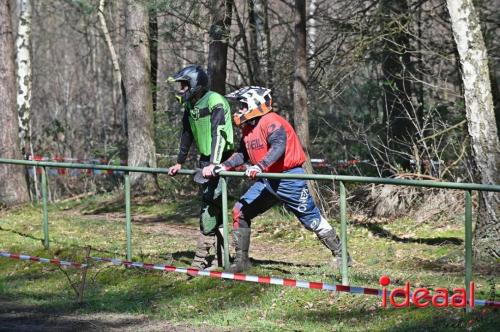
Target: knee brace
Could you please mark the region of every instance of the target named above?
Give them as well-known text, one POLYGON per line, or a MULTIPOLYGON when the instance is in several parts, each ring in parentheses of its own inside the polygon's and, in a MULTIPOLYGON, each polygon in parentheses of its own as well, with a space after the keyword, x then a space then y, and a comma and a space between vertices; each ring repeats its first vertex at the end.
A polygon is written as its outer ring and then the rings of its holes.
POLYGON ((319 222, 314 222, 311 226, 312 231, 320 238, 321 238, 327 234, 332 228, 328 221, 322 216, 320 216, 320 218, 319 222))
POLYGON ((201 209, 200 222, 200 231, 205 235, 210 235, 214 233, 218 226, 221 222, 221 211, 217 206, 208 204, 203 204, 201 209))
POLYGON ((248 228, 250 227, 249 222, 245 219, 243 211, 243 205, 241 202, 237 202, 234 206, 232 212, 233 225, 233 229, 244 228, 248 228))

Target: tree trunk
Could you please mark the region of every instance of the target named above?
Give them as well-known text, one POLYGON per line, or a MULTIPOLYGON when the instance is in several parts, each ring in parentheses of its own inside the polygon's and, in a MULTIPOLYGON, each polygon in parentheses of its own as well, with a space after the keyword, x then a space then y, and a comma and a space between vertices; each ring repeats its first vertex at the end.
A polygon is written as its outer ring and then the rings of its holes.
POLYGON ((256 0, 249 0, 248 3, 249 31, 249 42, 250 60, 252 68, 253 77, 252 78, 252 83, 259 86, 263 85, 264 82, 262 78, 260 55, 260 51, 262 46, 260 35, 263 29, 263 21, 261 15, 261 4, 256 0))
MULTIPOLYGON (((307 173, 313 173, 312 165, 310 161, 309 152, 310 145, 309 124, 307 98, 307 70, 306 13, 306 7, 305 0, 295 0, 294 28, 295 32, 295 51, 294 55, 295 61, 295 71, 293 87, 294 115, 294 127, 299 138, 306 153, 307 160, 304 166, 307 173)), ((314 181, 308 181, 309 189, 316 203, 321 203, 318 184, 314 181)), ((317 206, 322 208, 322 205, 317 206)))
POLYGON ((150 49, 151 67, 152 96, 153 104, 153 112, 157 112, 157 96, 158 84, 157 80, 158 66, 158 26, 157 11, 155 7, 150 10, 149 31, 150 31, 149 36, 150 49))
POLYGON ((317 23, 315 18, 317 7, 316 0, 310 0, 309 5, 309 16, 308 33, 307 31, 308 39, 308 55, 310 59, 309 68, 314 69, 315 65, 316 39, 317 41, 317 23))
MULTIPOLYGON (((485 184, 498 184, 500 180, 500 144, 497 134, 487 59, 487 53, 482 34, 479 19, 471 0, 446 0, 451 20, 453 32, 461 62, 461 73, 464 86, 464 94, 469 134, 471 138, 471 144, 478 180, 485 184)), ((474 237, 476 257, 480 260, 485 261, 492 258, 496 259, 500 258, 500 193, 480 192, 480 202, 474 237)))
POLYGON ((266 84, 269 89, 273 90, 274 86, 274 79, 273 75, 274 61, 271 51, 271 45, 272 47, 271 38, 271 30, 269 24, 269 0, 263 0, 264 12, 264 28, 266 48, 266 57, 265 61, 266 77, 266 84))
POLYGON ((309 123, 308 116, 307 93, 307 62, 306 39, 306 29, 305 0, 295 0, 295 51, 294 55, 295 59, 295 71, 293 88, 294 110, 294 123, 296 131, 301 140, 304 149, 309 150, 309 123))
MULTIPOLYGON (((156 161, 154 139, 154 119, 150 75, 151 69, 149 43, 149 15, 146 1, 135 1, 129 0, 126 6, 126 40, 124 82, 127 97, 126 104, 126 110, 128 129, 128 166, 156 167, 156 161)), ((143 173, 131 173, 131 184, 135 192, 149 192, 157 190, 157 186, 153 176, 143 173)))
POLYGON ((250 51, 249 43, 246 36, 246 30, 243 22, 240 16, 238 11, 238 7, 236 5, 234 12, 235 17, 238 27, 238 36, 235 38, 241 38, 243 51, 242 57, 245 63, 247 70, 247 74, 241 77, 244 84, 254 85, 254 79, 252 64, 250 58, 251 58, 250 51))
POLYGON ((399 150, 406 149, 400 143, 409 142, 408 138, 413 136, 414 129, 412 122, 413 114, 410 101, 411 95, 411 84, 409 81, 407 72, 410 67, 409 39, 405 29, 408 25, 408 7, 407 0, 398 1, 384 0, 380 2, 380 10, 382 17, 382 30, 386 36, 381 56, 383 77, 383 81, 386 113, 386 123, 388 127, 389 137, 388 146, 399 150))
POLYGON ((16 46, 17 54, 16 58, 17 68, 17 102, 19 122, 19 127, 20 147, 23 154, 29 153, 29 147, 30 129, 29 131, 31 96, 31 89, 32 83, 30 50, 31 46, 31 0, 22 0, 19 2, 20 8, 20 15, 18 27, 18 33, 16 41, 16 46))
POLYGON ((492 92, 493 101, 495 117, 496 121, 497 131, 498 136, 499 134, 499 140, 500 138, 500 87, 499 85, 497 76, 495 75, 493 70, 490 70, 490 76, 492 92))
MULTIPOLYGON (((0 102, 0 121, 2 128, 0 131, 0 156, 3 158, 18 159, 22 159, 18 137, 19 126, 16 108, 16 84, 14 54, 14 44, 9 1, 0 1, 0 102)), ((15 165, 0 165, 0 205, 5 205, 9 206, 22 203, 27 202, 29 198, 25 176, 23 171, 23 167, 15 165)))
MULTIPOLYGON (((99 20, 101 27, 110 55, 113 67, 113 75, 116 79, 116 86, 118 87, 118 91, 120 91, 120 98, 125 109, 125 91, 122 79, 122 74, 119 63, 117 54, 110 35, 105 18, 104 14, 105 0, 100 0, 99 5, 98 14, 99 20)), ((115 114, 113 115, 114 123, 112 124, 116 125, 118 117, 115 108, 115 114)), ((113 97, 113 103, 116 101, 113 97)))
POLYGON ((231 0, 219 0, 217 1, 213 1, 211 8, 212 16, 212 23, 209 34, 210 38, 210 42, 208 58, 208 65, 209 87, 212 90, 224 95, 227 71, 227 64, 228 42, 230 35, 230 29, 231 25, 233 1, 231 0))

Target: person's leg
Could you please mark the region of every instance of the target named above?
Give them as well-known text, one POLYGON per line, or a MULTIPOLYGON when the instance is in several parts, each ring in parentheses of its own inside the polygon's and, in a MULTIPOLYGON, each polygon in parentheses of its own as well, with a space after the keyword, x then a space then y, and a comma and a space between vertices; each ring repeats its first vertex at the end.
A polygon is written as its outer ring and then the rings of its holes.
POLYGON ((213 178, 206 183, 202 185, 201 192, 200 232, 194 258, 191 267, 203 270, 209 268, 212 260, 210 256, 212 251, 216 244, 216 234, 217 228, 221 222, 221 195, 222 193, 221 182, 219 178, 213 178))
POLYGON ((191 264, 191 267, 201 270, 204 270, 211 267, 212 263, 212 258, 211 260, 210 254, 216 243, 216 238, 215 234, 204 235, 204 234, 200 232, 197 242, 197 246, 196 248, 195 255, 191 264))
MULTIPOLYGON (((340 267, 342 253, 340 239, 327 220, 321 214, 308 190, 307 182, 303 180, 283 179, 279 181, 272 181, 271 186, 285 206, 294 213, 305 228, 315 233, 322 244, 329 249, 336 258, 336 265, 340 267)), ((296 168, 286 172, 289 174, 300 174, 304 173, 303 168, 296 168)), ((348 255, 348 260, 350 263, 350 258, 348 255)))
POLYGON ((278 201, 277 197, 271 194, 267 189, 263 181, 257 181, 246 192, 235 205, 232 212, 233 218, 233 244, 236 254, 233 264, 230 266, 229 271, 235 273, 244 271, 251 267, 248 251, 249 251, 251 228, 251 220, 256 216, 264 212, 274 205, 278 201))
POLYGON ((219 177, 215 178, 212 178, 206 183, 202 185, 201 203, 200 220, 200 231, 204 234, 209 234, 214 233, 217 227, 221 224, 222 220, 222 182, 219 177))

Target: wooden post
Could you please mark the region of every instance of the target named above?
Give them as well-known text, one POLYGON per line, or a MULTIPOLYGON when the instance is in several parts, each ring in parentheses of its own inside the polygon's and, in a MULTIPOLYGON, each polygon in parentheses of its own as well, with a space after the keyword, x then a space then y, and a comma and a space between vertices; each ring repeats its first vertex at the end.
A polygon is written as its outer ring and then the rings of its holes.
POLYGON ((85 258, 84 263, 85 261, 86 266, 82 268, 82 270, 79 288, 78 293, 78 304, 82 304, 83 302, 84 289, 85 289, 87 271, 89 267, 91 246, 87 246, 85 249, 85 258))

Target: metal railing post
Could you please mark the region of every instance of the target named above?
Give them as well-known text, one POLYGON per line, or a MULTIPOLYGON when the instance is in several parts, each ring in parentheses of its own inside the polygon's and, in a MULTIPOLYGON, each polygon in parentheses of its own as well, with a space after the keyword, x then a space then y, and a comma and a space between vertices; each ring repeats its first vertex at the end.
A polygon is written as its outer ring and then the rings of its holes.
POLYGON ((129 172, 125 172, 124 177, 125 202, 126 224, 126 241, 127 251, 126 255, 129 262, 132 258, 131 237, 131 210, 130 187, 130 177, 129 172))
POLYGON ((469 301, 470 297, 470 283, 472 280, 472 192, 469 190, 465 192, 465 248, 465 284, 467 299, 466 312, 470 312, 471 310, 469 301))
MULTIPOLYGON (((270 179, 294 179, 340 181, 340 208, 342 251, 341 271, 343 284, 348 285, 347 238, 347 219, 345 182, 358 183, 366 183, 434 188, 460 189, 465 191, 465 279, 467 296, 470 297, 470 284, 473 276, 472 239, 472 190, 495 192, 500 192, 500 185, 493 184, 459 183, 424 180, 392 179, 371 177, 317 174, 299 174, 267 173, 260 176, 270 179)), ((23 165, 42 168, 41 183, 43 214, 43 231, 44 235, 43 242, 45 248, 49 249, 48 202, 47 168, 91 169, 124 172, 125 188, 127 252, 127 259, 132 259, 131 238, 131 228, 130 183, 129 172, 162 173, 166 173, 165 169, 158 168, 88 164, 22 160, 0 158, 0 164, 23 165)), ((229 264, 229 235, 227 215, 227 177, 244 177, 242 172, 225 171, 222 181, 223 212, 224 256, 224 265, 226 269, 229 264)), ((194 175, 196 170, 180 170, 178 174, 194 175)), ((466 310, 470 311, 469 303, 466 310)))
POLYGON ((342 284, 347 285, 349 284, 348 275, 348 268, 347 245, 347 222, 346 199, 346 192, 345 187, 343 181, 340 181, 340 208, 341 230, 341 240, 342 260, 341 264, 342 284))
POLYGON ((223 232, 223 236, 224 256, 223 258, 224 270, 226 270, 229 268, 229 239, 228 220, 227 211, 228 213, 227 190, 227 183, 226 178, 221 176, 222 194, 222 210, 223 232))
POLYGON ((47 193, 48 191, 46 166, 41 168, 42 172, 41 176, 42 194, 42 206, 43 212, 42 210, 43 218, 43 227, 44 241, 43 241, 45 249, 49 249, 49 237, 48 214, 48 197, 47 193))

